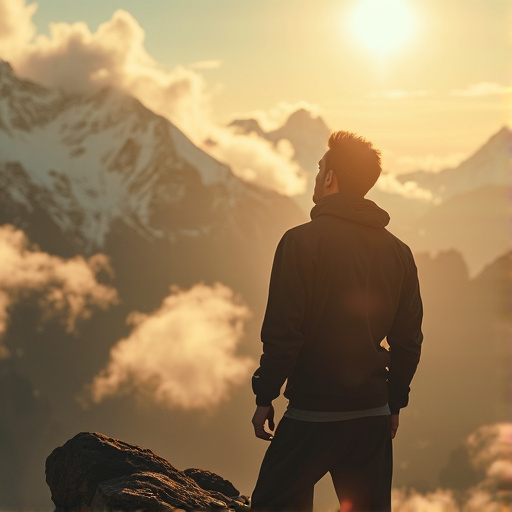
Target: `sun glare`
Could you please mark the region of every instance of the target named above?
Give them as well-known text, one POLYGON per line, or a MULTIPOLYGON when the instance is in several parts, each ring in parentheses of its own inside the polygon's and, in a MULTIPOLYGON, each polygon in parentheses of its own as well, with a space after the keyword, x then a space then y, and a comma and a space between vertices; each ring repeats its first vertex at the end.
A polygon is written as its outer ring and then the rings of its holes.
POLYGON ((354 8, 351 19, 351 27, 355 37, 365 46, 373 52, 381 56, 387 54, 405 43, 413 31, 414 21, 413 14, 407 4, 402 0, 361 0, 354 8))

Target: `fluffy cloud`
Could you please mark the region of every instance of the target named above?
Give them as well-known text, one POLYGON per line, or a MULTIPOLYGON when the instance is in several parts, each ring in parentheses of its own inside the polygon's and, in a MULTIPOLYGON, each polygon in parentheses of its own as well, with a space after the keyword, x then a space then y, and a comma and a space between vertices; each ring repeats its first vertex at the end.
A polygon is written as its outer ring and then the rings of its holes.
POLYGON ((0 0, 0 57, 6 60, 13 60, 18 58, 24 51, 28 42, 32 40, 36 32, 36 28, 32 21, 32 17, 37 8, 37 4, 31 4, 26 7, 24 2, 19 0, 0 0))
POLYGON ((259 137, 255 134, 243 135, 227 129, 217 129, 215 133, 215 143, 206 149, 215 158, 228 164, 236 175, 245 181, 275 190, 284 195, 292 196, 304 193, 307 183, 307 174, 301 167, 292 160, 294 151, 289 141, 281 140, 276 147, 271 142, 259 137))
MULTIPOLYGON (((30 248, 26 237, 23 232, 10 226, 0 226, 0 338, 8 328, 9 310, 25 299, 37 300, 40 308, 42 322, 56 318, 63 322, 68 332, 75 331, 77 322, 89 318, 95 308, 105 309, 117 301, 117 294, 114 288, 98 283, 96 277, 99 272, 109 268, 105 256, 97 255, 87 260, 80 256, 67 260, 30 248)), ((0 357, 8 357, 9 353, 5 347, 0 346, 0 357)))
POLYGON ((459 507, 451 491, 441 490, 423 495, 418 493, 399 490, 394 490, 392 496, 392 509, 396 512, 461 512, 459 507))
POLYGON ((134 393, 136 397, 148 399, 170 408, 199 409, 212 407, 226 399, 232 386, 239 384, 245 380, 254 364, 251 359, 236 354, 236 348, 243 334, 243 321, 250 315, 247 307, 236 301, 231 290, 223 285, 218 284, 212 287, 197 285, 187 291, 176 289, 164 300, 160 308, 151 315, 135 313, 128 320, 134 326, 130 335, 116 344, 111 351, 109 364, 93 381, 88 391, 93 402, 99 403, 111 394, 134 393))
MULTIPOLYGON (((82 94, 94 91, 101 87, 110 86, 120 89, 138 98, 150 109, 169 118, 188 133, 196 133, 198 137, 204 136, 203 127, 207 122, 209 94, 203 77, 192 69, 180 66, 170 71, 164 70, 147 52, 144 45, 145 32, 129 12, 118 9, 110 19, 99 26, 96 32, 92 33, 85 23, 54 23, 50 25, 50 36, 39 35, 29 44, 25 44, 12 63, 16 73, 50 87, 56 87, 73 94, 82 94)), ((200 64, 204 66, 213 66, 211 62, 200 64)), ((22 4, 21 0, 13 0, 17 4, 22 4)))
POLYGON ((377 182, 375 187, 377 189, 391 194, 395 194, 403 196, 407 198, 419 200, 425 202, 431 202, 435 199, 431 191, 420 188, 416 182, 412 181, 408 181, 404 183, 400 182, 394 174, 388 173, 382 173, 377 182))
POLYGON ((467 441, 467 446, 471 461, 475 468, 480 469, 485 471, 486 478, 478 487, 479 495, 499 495, 508 490, 508 499, 512 499, 512 423, 499 423, 491 425, 486 425, 481 427, 470 436, 467 441))
POLYGON ((512 94, 512 86, 504 86, 500 84, 492 82, 479 82, 481 83, 472 84, 464 89, 456 89, 452 90, 450 94, 454 96, 467 97, 477 97, 495 95, 512 94))
POLYGON ((483 470, 486 476, 477 486, 469 490, 464 498, 455 499, 454 494, 449 490, 440 490, 424 495, 413 491, 401 490, 393 490, 393 511, 398 512, 501 512, 507 510, 512 502, 512 423, 499 423, 491 425, 483 425, 467 438, 466 445, 471 461, 475 468, 483 470))

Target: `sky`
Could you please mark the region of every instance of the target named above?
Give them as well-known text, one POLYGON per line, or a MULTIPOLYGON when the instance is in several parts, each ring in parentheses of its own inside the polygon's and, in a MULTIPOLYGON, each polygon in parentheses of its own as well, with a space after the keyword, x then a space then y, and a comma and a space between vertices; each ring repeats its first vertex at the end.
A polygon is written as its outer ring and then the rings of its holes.
POLYGON ((0 37, 0 56, 11 62, 17 73, 45 83, 45 71, 57 56, 73 53, 73 43, 113 48, 123 40, 116 54, 117 63, 125 59, 121 72, 113 60, 99 73, 93 57, 87 61, 89 78, 97 83, 107 80, 128 90, 150 108, 169 117, 193 139, 200 136, 206 124, 225 124, 235 118, 256 117, 269 129, 300 105, 322 116, 330 128, 351 130, 368 138, 383 152, 383 169, 396 173, 424 169, 434 171, 458 165, 504 125, 512 123, 512 66, 510 62, 512 6, 507 0, 318 0, 314 2, 299 0, 150 0, 144 3, 133 0, 65 0, 41 0, 35 3, 14 0, 21 10, 13 19, 19 37, 6 44, 10 30, 0 37), (182 85, 187 82, 190 94, 179 112, 170 108, 173 101, 161 91, 171 83, 174 97, 184 93, 182 85), (195 109, 194 122, 182 120, 195 109))

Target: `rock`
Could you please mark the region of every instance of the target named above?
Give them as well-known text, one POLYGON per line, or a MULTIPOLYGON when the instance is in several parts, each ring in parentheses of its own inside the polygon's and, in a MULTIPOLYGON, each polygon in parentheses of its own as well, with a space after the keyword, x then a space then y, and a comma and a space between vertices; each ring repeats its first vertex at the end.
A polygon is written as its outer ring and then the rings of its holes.
POLYGON ((239 496, 239 491, 234 487, 232 483, 216 474, 206 470, 191 468, 184 470, 184 473, 195 481, 202 489, 216 491, 226 496, 233 498, 239 496))
POLYGON ((185 486, 164 475, 156 473, 145 472, 130 475, 102 482, 98 486, 91 508, 95 510, 115 509, 124 511, 133 510, 143 510, 149 512, 169 511, 178 509, 189 510, 199 510, 224 509, 228 508, 226 502, 215 499, 203 493, 193 492, 185 486))
POLYGON ((215 510, 231 508, 238 508, 239 502, 231 499, 240 495, 231 483, 208 471, 198 470, 188 470, 197 480, 178 470, 167 461, 147 449, 125 443, 98 433, 80 433, 52 452, 46 461, 46 481, 51 491, 51 498, 58 510, 79 510, 85 506, 93 510, 109 510, 161 512, 179 509, 187 511, 198 510, 215 510))

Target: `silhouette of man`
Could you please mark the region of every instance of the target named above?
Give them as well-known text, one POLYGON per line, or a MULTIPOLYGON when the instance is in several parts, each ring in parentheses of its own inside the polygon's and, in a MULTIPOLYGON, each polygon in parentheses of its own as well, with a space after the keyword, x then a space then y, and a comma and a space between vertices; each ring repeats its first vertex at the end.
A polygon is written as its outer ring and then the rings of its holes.
POLYGON ((391 511, 392 441, 398 429, 400 409, 408 404, 409 386, 420 358, 422 309, 416 266, 410 248, 386 229, 390 217, 386 212, 364 197, 376 182, 381 172, 380 153, 370 142, 350 132, 338 131, 329 136, 328 150, 319 162, 310 221, 287 231, 277 247, 271 275, 267 307, 262 327, 263 356, 252 380, 257 406, 252 422, 257 437, 271 442, 264 457, 252 499, 252 510, 256 512, 291 511, 312 511, 314 484, 329 471, 343 512, 391 511), (271 401, 278 397, 286 379, 287 383, 284 395, 289 401, 287 409, 274 434, 274 410, 271 401))

